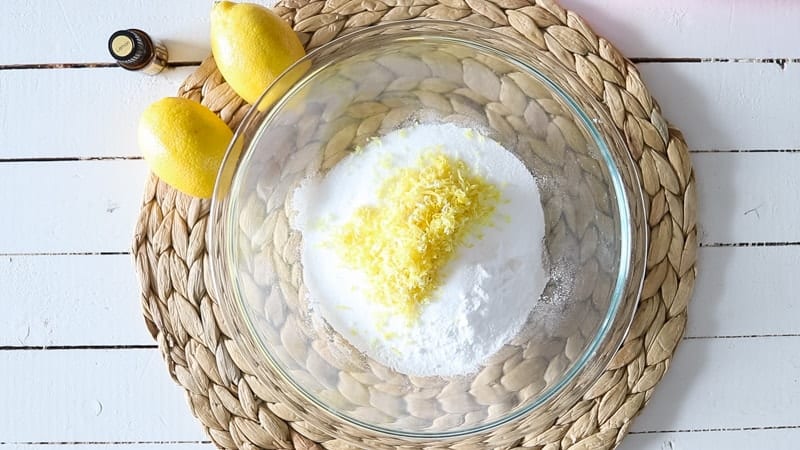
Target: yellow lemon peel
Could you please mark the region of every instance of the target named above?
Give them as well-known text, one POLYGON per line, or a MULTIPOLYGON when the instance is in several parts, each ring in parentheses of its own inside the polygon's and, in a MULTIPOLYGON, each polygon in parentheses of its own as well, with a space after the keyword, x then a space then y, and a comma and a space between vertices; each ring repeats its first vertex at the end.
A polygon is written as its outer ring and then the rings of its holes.
POLYGON ((416 166, 398 169, 378 188, 378 205, 359 207, 349 220, 336 230, 329 244, 349 267, 364 272, 370 284, 369 293, 376 301, 408 319, 416 318, 420 306, 424 304, 441 282, 441 271, 472 234, 479 234, 479 228, 491 224, 491 218, 500 199, 500 190, 474 172, 463 160, 450 157, 440 152, 431 152, 424 155, 416 166))

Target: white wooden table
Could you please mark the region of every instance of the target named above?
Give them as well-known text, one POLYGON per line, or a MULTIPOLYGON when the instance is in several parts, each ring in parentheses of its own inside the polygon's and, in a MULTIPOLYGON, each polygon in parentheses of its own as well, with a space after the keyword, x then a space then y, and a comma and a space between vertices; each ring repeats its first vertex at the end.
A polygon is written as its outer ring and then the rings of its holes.
MULTIPOLYGON (((0 447, 26 449, 102 449, 111 446, 125 450, 206 448, 210 445, 184 402, 182 391, 169 379, 158 352, 143 325, 129 247, 146 171, 134 142, 138 115, 148 103, 172 93, 208 52, 208 0, 4 0, 0 2, 0 372, 0 447), (113 30, 138 26, 167 43, 173 60, 188 63, 152 78, 112 66, 105 41, 113 30)), ((622 445, 622 449, 800 449, 800 273, 800 26, 800 2, 777 0, 676 0, 665 2, 630 0, 563 0, 638 62, 647 84, 662 106, 666 117, 686 132, 697 174, 700 204, 700 270, 685 339, 664 381, 622 445)))

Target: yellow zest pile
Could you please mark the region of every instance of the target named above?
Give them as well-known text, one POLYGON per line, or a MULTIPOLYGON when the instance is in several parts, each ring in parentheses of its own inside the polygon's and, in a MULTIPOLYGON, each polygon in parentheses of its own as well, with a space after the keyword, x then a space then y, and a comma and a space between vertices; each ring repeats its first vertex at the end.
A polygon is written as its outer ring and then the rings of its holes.
POLYGON ((370 285, 370 293, 374 300, 410 319, 416 318, 419 308, 440 284, 441 269, 452 259, 460 245, 464 245, 469 235, 478 231, 478 227, 488 225, 500 197, 500 191, 471 170, 464 161, 450 157, 440 152, 432 152, 423 156, 417 166, 399 169, 378 188, 378 205, 360 207, 353 215, 334 235, 331 245, 347 265, 366 274, 370 285))

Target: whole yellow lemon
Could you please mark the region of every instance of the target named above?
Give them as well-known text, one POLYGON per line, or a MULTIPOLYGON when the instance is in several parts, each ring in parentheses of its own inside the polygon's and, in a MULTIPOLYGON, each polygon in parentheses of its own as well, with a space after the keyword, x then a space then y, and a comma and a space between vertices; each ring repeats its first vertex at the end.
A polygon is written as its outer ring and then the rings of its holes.
POLYGON ((213 7, 211 13, 211 48, 218 68, 225 79, 234 91, 247 102, 252 104, 256 102, 267 87, 289 66, 305 55, 305 49, 290 26, 272 11, 260 5, 248 3, 234 3, 226 1, 219 1, 213 7))
POLYGON ((153 172, 166 183, 187 194, 208 199, 212 194, 217 174, 226 150, 233 136, 232 130, 212 112, 197 102, 183 98, 167 97, 153 103, 142 113, 138 128, 138 140, 140 149, 153 172))

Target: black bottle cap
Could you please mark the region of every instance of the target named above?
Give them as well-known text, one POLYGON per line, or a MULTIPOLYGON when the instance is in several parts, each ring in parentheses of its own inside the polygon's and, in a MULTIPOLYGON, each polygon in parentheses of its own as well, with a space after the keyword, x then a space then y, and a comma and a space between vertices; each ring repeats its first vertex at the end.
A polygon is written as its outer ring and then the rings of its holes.
POLYGON ((108 43, 108 49, 111 54, 117 61, 119 65, 127 69, 136 70, 143 68, 153 59, 154 53, 153 43, 149 36, 141 30, 133 29, 115 31, 110 37, 108 43))

